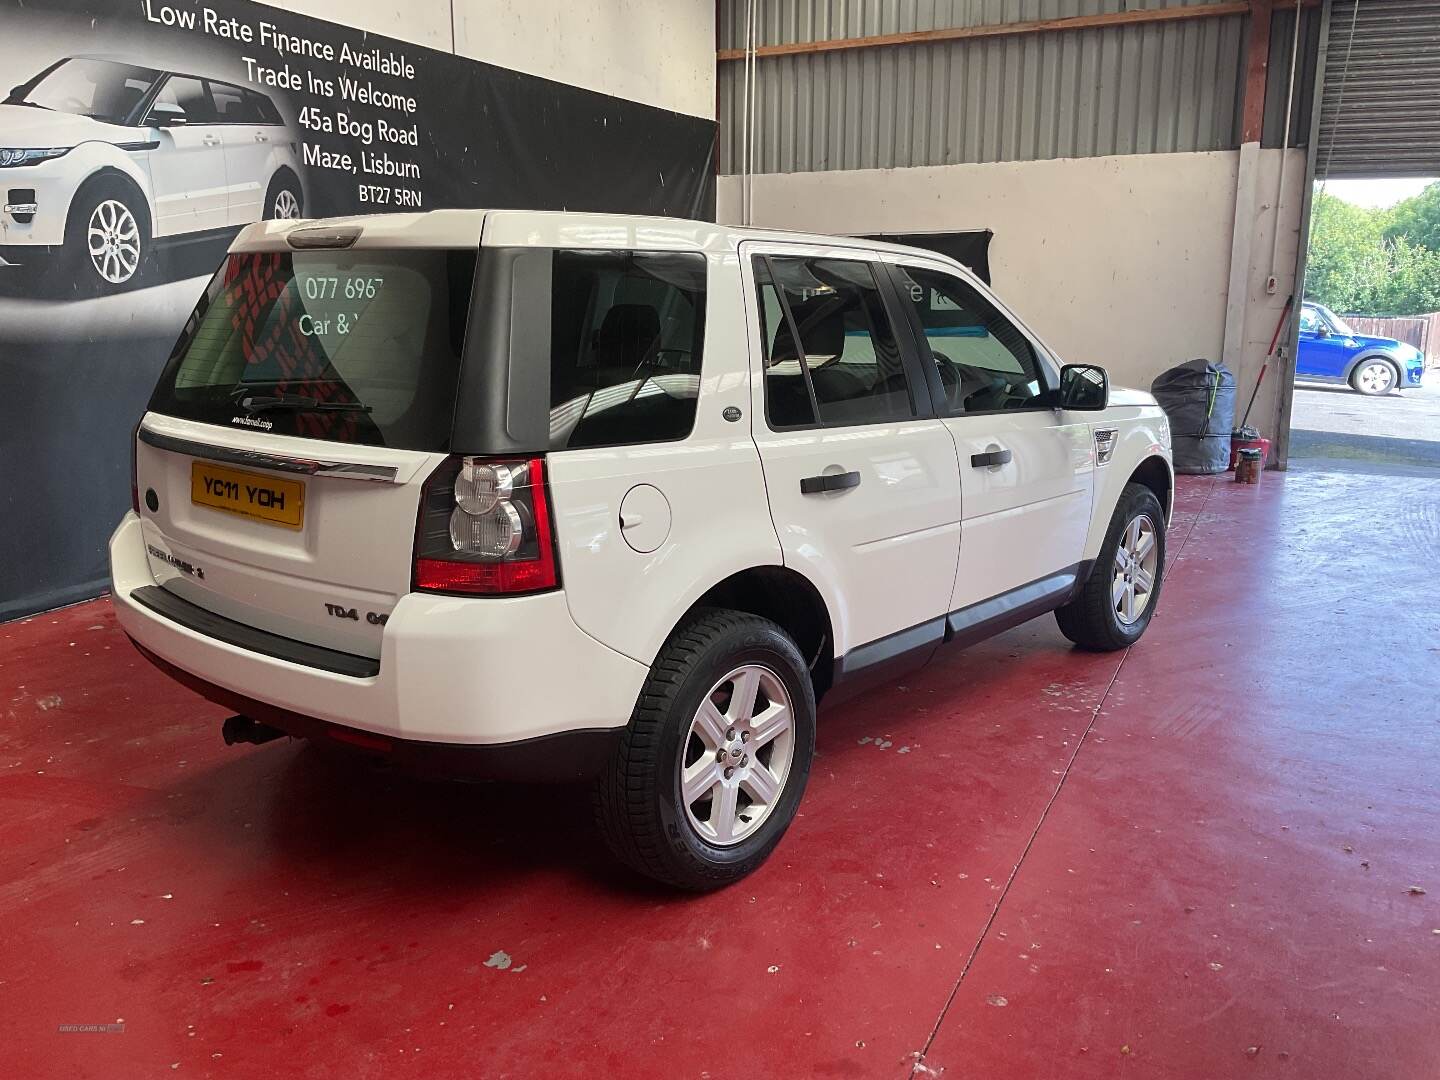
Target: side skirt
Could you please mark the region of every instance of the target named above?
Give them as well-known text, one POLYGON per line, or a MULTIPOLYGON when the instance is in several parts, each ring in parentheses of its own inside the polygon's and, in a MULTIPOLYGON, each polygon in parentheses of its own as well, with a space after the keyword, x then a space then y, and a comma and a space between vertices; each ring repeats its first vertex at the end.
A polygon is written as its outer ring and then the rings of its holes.
POLYGON ((833 687, 826 697, 827 701, 841 700, 925 666, 943 642, 967 646, 986 639, 1061 607, 1073 598, 1088 578, 1094 561, 1089 560, 981 602, 852 649, 837 660, 833 687))

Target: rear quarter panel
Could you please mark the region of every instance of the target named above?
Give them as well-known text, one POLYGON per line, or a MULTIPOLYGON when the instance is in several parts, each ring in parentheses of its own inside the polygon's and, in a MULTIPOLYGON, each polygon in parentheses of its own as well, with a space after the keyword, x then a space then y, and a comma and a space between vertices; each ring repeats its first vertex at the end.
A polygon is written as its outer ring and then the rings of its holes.
POLYGON ((781 551, 770 516, 761 462, 750 432, 750 379, 737 257, 732 253, 709 254, 706 336, 695 424, 690 436, 682 441, 556 452, 548 458, 563 586, 574 622, 592 637, 639 662, 649 665, 684 612, 716 583, 749 567, 782 564, 781 551), (653 552, 635 551, 622 535, 619 511, 627 493, 640 484, 658 488, 668 508, 669 533, 653 552), (731 405, 742 412, 739 422, 727 421, 722 414, 731 405))

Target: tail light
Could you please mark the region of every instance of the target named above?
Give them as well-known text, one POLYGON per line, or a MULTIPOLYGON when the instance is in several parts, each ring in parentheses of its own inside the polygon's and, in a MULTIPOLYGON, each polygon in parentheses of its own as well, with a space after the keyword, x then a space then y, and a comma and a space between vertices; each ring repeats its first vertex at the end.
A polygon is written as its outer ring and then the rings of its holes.
POLYGON ((138 460, 137 445, 141 422, 137 423, 131 434, 129 459, 130 465, 131 493, 132 510, 138 515, 140 511, 140 503, 138 473, 138 460))
POLYGON ((427 480, 422 497, 415 552, 414 589, 446 593, 515 595, 553 589, 559 584, 544 471, 544 458, 494 459, 465 456, 448 458, 427 480))

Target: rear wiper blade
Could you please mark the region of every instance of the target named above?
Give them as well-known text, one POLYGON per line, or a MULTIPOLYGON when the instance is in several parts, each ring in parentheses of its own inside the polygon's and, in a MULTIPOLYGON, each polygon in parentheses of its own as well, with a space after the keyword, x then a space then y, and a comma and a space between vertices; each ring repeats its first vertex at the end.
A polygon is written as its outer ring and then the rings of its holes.
POLYGON ((345 412, 368 413, 372 412, 372 407, 365 404, 324 401, 300 395, 263 396, 265 395, 243 397, 238 403, 240 407, 251 413, 264 411, 287 410, 313 412, 345 412))

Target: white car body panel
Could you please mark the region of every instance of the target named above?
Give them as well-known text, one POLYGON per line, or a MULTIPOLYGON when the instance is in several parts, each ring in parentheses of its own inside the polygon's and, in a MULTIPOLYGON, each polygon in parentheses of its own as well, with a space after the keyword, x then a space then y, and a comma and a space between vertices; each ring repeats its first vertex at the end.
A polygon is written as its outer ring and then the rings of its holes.
MULTIPOLYGON (((920 259, 969 278, 956 263, 891 245, 651 218, 566 213, 441 211, 326 222, 362 228, 355 247, 539 247, 705 252, 708 266, 706 333, 695 424, 689 437, 673 442, 550 452, 545 459, 560 571, 560 589, 525 597, 459 597, 410 591, 415 532, 422 485, 446 455, 318 441, 147 414, 146 431, 233 449, 393 467, 395 483, 307 477, 305 530, 297 534, 189 504, 190 456, 138 444, 140 490, 156 489, 162 511, 124 519, 111 544, 115 602, 122 626, 146 649, 204 680, 297 713, 407 739, 489 744, 626 723, 651 665, 676 623, 703 594, 736 572, 783 565, 806 577, 825 603, 832 630, 829 659, 839 662, 855 650, 1095 559, 1121 491, 1142 462, 1155 458, 1171 483, 1168 427, 1150 395, 1116 388, 1103 412, 1039 410, 782 432, 767 427, 749 249, 904 262, 920 259), (380 661, 374 679, 336 675, 245 650, 185 629, 130 599, 135 587, 158 584, 202 607, 258 629, 380 661), (858 490, 801 497, 798 480, 833 468, 862 472, 858 490), (333 619, 323 611, 327 601, 387 613, 381 625, 333 619), (968 458, 993 444, 1013 450, 1012 468, 972 469, 968 458), (1118 431, 1109 463, 1097 463, 1094 432, 1118 431), (203 582, 174 564, 204 564, 203 582)), ((315 222, 260 222, 242 230, 231 251, 284 250, 286 235, 315 222)), ((1053 353, 1034 339, 1051 376, 1053 353)))
POLYGON ((693 434, 681 442, 562 451, 548 456, 564 592, 576 624, 599 640, 648 666, 682 614, 706 592, 731 575, 756 566, 781 565, 783 556, 771 520, 759 452, 751 436, 750 379, 740 292, 734 284, 735 258, 711 255, 703 373, 693 434), (642 508, 621 516, 626 495, 642 483, 661 493, 642 508), (625 534, 644 531, 648 537, 634 544, 652 551, 635 551, 625 534), (741 409, 740 421, 726 421, 723 413, 730 407, 741 409))
POLYGON ((117 171, 132 181, 145 196, 152 222, 155 216, 149 161, 146 152, 119 148, 150 141, 146 130, 113 125, 85 117, 13 105, 0 105, 0 146, 26 148, 73 147, 65 156, 31 165, 0 169, 0 187, 34 187, 40 211, 30 223, 21 223, 0 212, 0 246, 62 245, 66 221, 74 194, 83 181, 105 169, 117 171))
MULTIPOLYGON (((238 428, 227 428, 148 413, 142 422, 141 431, 221 448, 308 458, 335 456, 344 461, 397 469, 394 484, 325 476, 291 477, 304 483, 304 528, 296 532, 191 502, 192 457, 137 441, 137 473, 142 490, 155 490, 160 509, 143 520, 146 543, 164 554, 148 556, 154 580, 179 596, 223 616, 272 633, 371 658, 381 656, 381 625, 329 617, 324 604, 331 602, 387 615, 410 588, 412 546, 422 484, 445 456, 369 446, 332 444, 238 428), (181 572, 168 558, 202 567, 204 578, 181 572)), ((264 475, 265 469, 227 466, 264 475)))
POLYGON ((286 129, 278 126, 255 124, 229 124, 220 126, 227 180, 229 225, 245 225, 263 218, 269 182, 283 162, 281 149, 287 140, 286 129))
POLYGON ((34 148, 75 145, 90 141, 99 141, 111 143, 126 141, 133 129, 100 121, 87 116, 57 112, 22 105, 0 104, 0 119, 1 145, 34 148))
POLYGON ((1162 505, 1167 525, 1173 515, 1174 497, 1174 474, 1171 462, 1171 436, 1168 421, 1163 411, 1149 393, 1125 388, 1113 388, 1110 404, 1103 414, 1089 414, 1091 431, 1114 430, 1118 432, 1110 461, 1095 470, 1094 511, 1091 516, 1085 540, 1083 558, 1089 561, 1097 558, 1104 541, 1112 510, 1137 466, 1143 462, 1157 461, 1163 464, 1168 481, 1169 499, 1162 505))
MULTIPOLYGON (((1072 567, 1091 518, 1094 449, 1086 414, 1043 409, 946 417, 943 422, 954 440, 963 494, 962 540, 949 610, 958 611, 1072 567), (976 468, 970 463, 973 455, 1009 450, 1013 458, 1008 464, 976 468)), ((1014 312, 966 267, 932 256, 886 257, 886 261, 940 271, 963 279, 1020 330, 1030 342, 1048 381, 1054 384, 1059 372, 1046 346, 1014 312)))
MULTIPOLYGON (((425 213, 397 214, 324 219, 327 226, 362 225, 364 230, 350 247, 358 248, 422 249, 431 248, 467 248, 479 245, 487 217, 499 216, 492 212, 458 210, 438 210, 425 213)), ((315 221, 263 220, 243 228, 228 249, 233 253, 287 250, 285 237, 300 227, 315 227, 315 221)))
POLYGON ((410 593, 401 598, 384 629, 384 661, 376 678, 354 678, 292 663, 221 642, 154 614, 130 598, 135 588, 154 583, 139 517, 127 512, 111 541, 112 602, 122 629, 147 650, 182 669, 220 687, 275 706, 343 726, 394 737, 448 743, 490 744, 514 742, 570 730, 623 726, 649 669, 585 635, 570 621, 562 593, 513 598, 466 599, 410 593))
POLYGON ((1079 564, 1079 553, 1091 521, 1093 442, 1089 425, 1074 419, 1084 415, 1044 410, 956 417, 944 421, 957 446, 965 496, 960 556, 950 610, 959 610, 1079 564), (1005 449, 1014 455, 1008 464, 978 468, 970 465, 972 455, 1005 449))
POLYGON ((816 584, 829 609, 837 657, 944 615, 941 601, 954 582, 960 539, 960 486, 953 443, 939 420, 915 421, 779 433, 756 430, 772 511, 787 565, 816 584), (860 473, 859 487, 809 496, 800 491, 802 477, 851 471, 860 473))
POLYGON ((230 183, 227 173, 221 124, 198 124, 149 131, 158 147, 146 154, 152 177, 152 199, 155 209, 152 232, 156 236, 168 236, 225 227, 230 223, 230 183))
MULTIPOLYGON (((936 597, 947 593, 955 578, 961 519, 961 489, 954 444, 940 419, 923 419, 799 430, 771 431, 765 418, 763 355, 752 350, 752 431, 763 461, 772 514, 787 564, 818 585, 830 611, 837 656, 937 618, 936 597), (807 496, 800 491, 801 478, 854 471, 860 473, 860 485, 849 490, 807 496)), ((792 257, 856 259, 852 248, 791 242, 755 241, 740 244, 742 280, 748 304, 747 339, 758 347, 760 328, 755 303, 753 256, 767 254, 792 257)))

